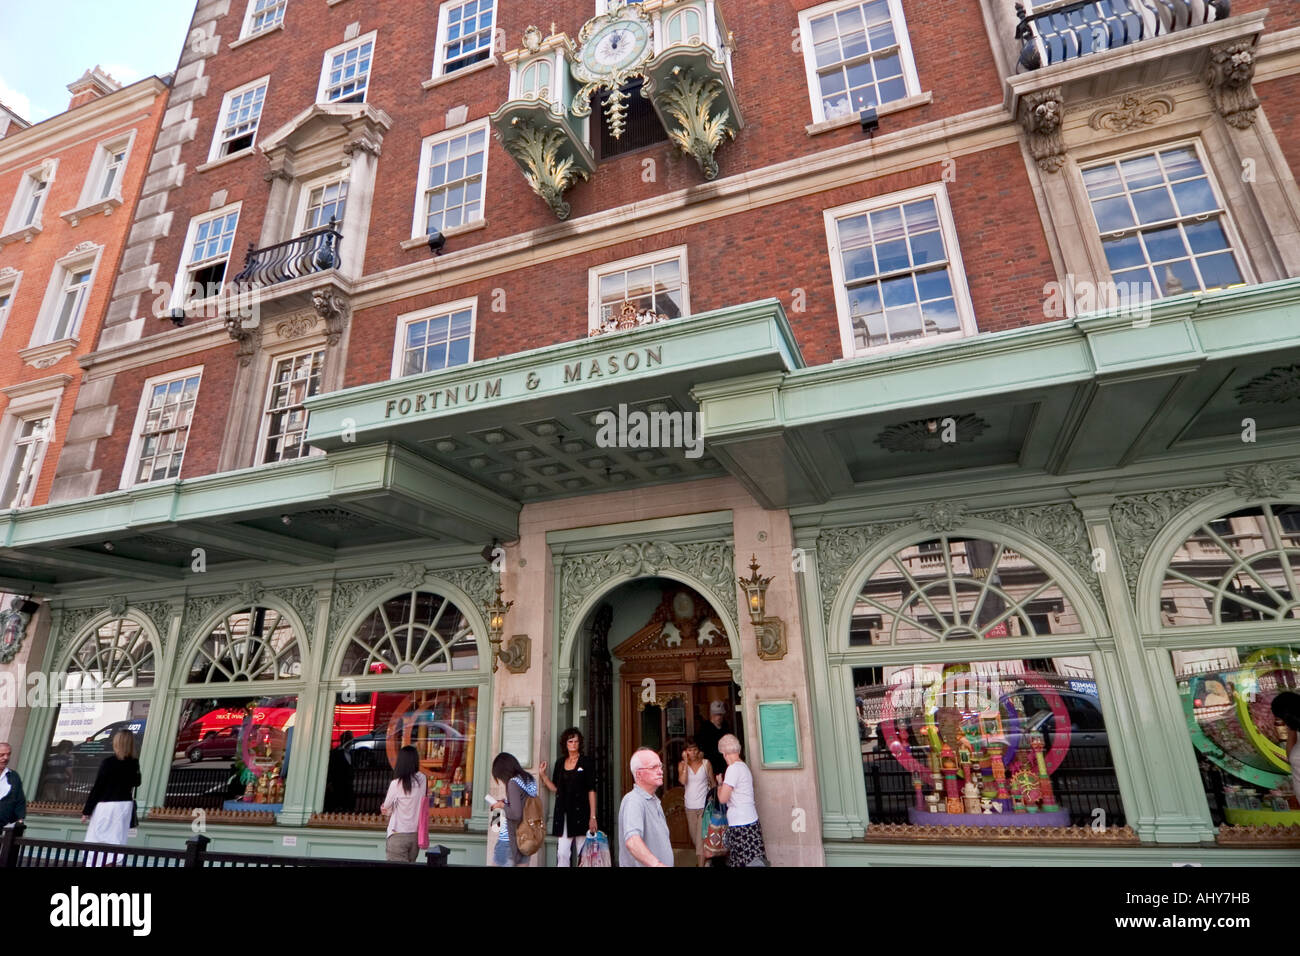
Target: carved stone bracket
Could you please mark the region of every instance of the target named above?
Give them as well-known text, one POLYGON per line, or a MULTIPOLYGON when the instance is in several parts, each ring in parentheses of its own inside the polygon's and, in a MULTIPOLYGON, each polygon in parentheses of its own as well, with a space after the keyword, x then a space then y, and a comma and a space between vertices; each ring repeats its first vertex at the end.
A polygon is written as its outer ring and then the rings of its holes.
POLYGON ((128 605, 128 601, 125 595, 117 595, 110 601, 108 609, 111 616, 115 619, 121 618, 125 615, 128 605))
POLYGON ((1253 91, 1252 82, 1256 67, 1255 42, 1252 38, 1210 47, 1205 79, 1210 100, 1216 110, 1231 127, 1244 130, 1254 124, 1260 101, 1253 91))
POLYGON ((1027 135, 1031 154, 1044 172, 1058 172, 1065 162, 1065 147, 1061 134, 1061 126, 1064 109, 1062 89, 1058 86, 1027 94, 1021 101, 1019 108, 1019 120, 1027 135))
POLYGON ((1291 492, 1295 488, 1296 467, 1287 463, 1259 463, 1250 465, 1233 467, 1226 470, 1227 484, 1241 496, 1248 499, 1275 498, 1291 492))
POLYGON ((326 288, 317 290, 312 293, 312 304, 317 315, 325 321, 327 327, 326 339, 328 346, 337 346, 352 314, 349 301, 331 289, 326 288))
POLYGON ((517 116, 501 138, 503 145, 521 167, 531 189, 545 201, 559 219, 566 220, 572 207, 563 200, 563 194, 580 179, 587 180, 590 174, 576 163, 573 156, 561 154, 568 141, 560 129, 543 127, 517 116))
POLYGON ((1144 99, 1135 94, 1126 94, 1117 106, 1099 109, 1093 112, 1089 118, 1089 125, 1094 129, 1121 133, 1153 125, 1163 117, 1172 113, 1175 108, 1175 101, 1171 96, 1157 95, 1144 99))
POLYGON ((396 584, 401 587, 415 590, 423 584, 427 576, 427 568, 422 564, 404 563, 398 566, 394 578, 396 584))
POLYGON ((230 337, 238 343, 237 358, 241 367, 247 367, 251 362, 253 357, 261 347, 262 333, 260 326, 249 328, 243 327, 241 318, 237 315, 228 315, 225 320, 225 328, 230 337))
POLYGON ((608 551, 563 557, 560 571, 562 608, 561 632, 567 634, 577 608, 589 595, 616 578, 655 574, 664 570, 676 570, 707 585, 735 622, 737 618, 736 586, 734 580, 734 549, 731 542, 718 540, 680 544, 664 541, 651 541, 624 544, 608 551))
POLYGON ((715 179, 719 171, 714 155, 718 147, 729 138, 734 138, 736 131, 729 109, 714 110, 712 105, 725 91, 721 82, 712 76, 699 76, 676 68, 670 85, 656 96, 662 111, 676 120, 677 126, 667 130, 670 140, 680 151, 693 157, 700 166, 707 180, 715 179))

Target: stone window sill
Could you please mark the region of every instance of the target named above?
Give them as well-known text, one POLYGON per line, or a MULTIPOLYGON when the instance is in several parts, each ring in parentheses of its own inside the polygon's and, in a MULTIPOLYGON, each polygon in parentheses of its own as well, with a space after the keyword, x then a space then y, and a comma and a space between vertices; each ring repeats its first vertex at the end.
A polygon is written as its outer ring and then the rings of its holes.
POLYGON ((210 161, 195 167, 195 173, 204 172, 228 163, 236 161, 252 154, 256 151, 255 147, 251 146, 247 148, 210 161))
POLYGON ((35 236, 39 235, 42 230, 42 222, 38 220, 30 225, 29 225, 4 235, 0 237, 0 248, 10 243, 16 242, 20 240, 30 243, 35 236))
MULTIPOLYGON (((877 117, 881 117, 931 103, 933 98, 930 91, 876 106, 877 117)), ((807 135, 813 136, 836 129, 857 125, 860 121, 859 114, 855 112, 843 116, 806 125, 807 135)))
POLYGON ((423 81, 421 85, 423 89, 427 90, 467 75, 498 65, 499 61, 497 56, 493 55, 486 59, 470 66, 423 81))
POLYGON ((344 2, 344 0, 327 0, 328 6, 333 6, 338 4, 344 2))
POLYGON ((228 44, 228 49, 234 49, 261 38, 284 30, 283 20, 275 25, 250 35, 236 39, 228 44))
POLYGON ((49 368, 73 352, 79 346, 79 339, 71 337, 20 350, 16 353, 24 363, 39 369, 49 368))
POLYGON ((120 196, 111 196, 106 199, 93 202, 77 209, 61 213, 60 217, 67 221, 72 227, 76 227, 81 219, 87 219, 96 214, 109 215, 117 208, 123 204, 120 196))
MULTIPOLYGON (((449 240, 458 236, 485 228, 488 224, 484 218, 474 222, 449 229, 443 232, 443 237, 449 240)), ((427 246, 428 240, 427 235, 422 235, 400 242, 401 249, 408 251, 427 246)))

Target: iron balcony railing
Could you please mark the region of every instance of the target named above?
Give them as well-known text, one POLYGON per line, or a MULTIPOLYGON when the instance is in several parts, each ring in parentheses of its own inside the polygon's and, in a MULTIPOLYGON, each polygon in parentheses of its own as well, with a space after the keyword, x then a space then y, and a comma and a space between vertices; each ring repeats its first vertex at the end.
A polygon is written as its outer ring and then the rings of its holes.
POLYGON ((334 218, 326 226, 292 239, 259 250, 249 243, 243 270, 234 278, 236 283, 267 286, 337 268, 340 262, 340 250, 342 235, 334 218))
POLYGON ((1229 15, 1231 0, 1075 0, 1067 3, 1039 4, 1039 9, 1027 13, 1023 3, 1015 3, 1018 21, 1015 37, 1022 45, 1018 63, 1022 69, 1031 70, 1216 21, 1229 15))

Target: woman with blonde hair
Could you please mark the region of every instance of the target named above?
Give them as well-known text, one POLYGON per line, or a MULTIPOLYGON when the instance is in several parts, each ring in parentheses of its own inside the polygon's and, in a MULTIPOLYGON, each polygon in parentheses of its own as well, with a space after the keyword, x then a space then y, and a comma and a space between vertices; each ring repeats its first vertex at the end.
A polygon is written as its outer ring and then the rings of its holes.
MULTIPOLYGON (((136 826, 136 808, 133 791, 141 784, 140 766, 136 755, 135 739, 130 730, 123 728, 115 732, 111 739, 113 754, 102 761, 95 781, 84 806, 81 821, 89 824, 86 835, 86 843, 123 845, 127 843, 129 830, 136 826)), ((88 865, 119 865, 123 856, 117 855, 105 860, 100 853, 88 865)))

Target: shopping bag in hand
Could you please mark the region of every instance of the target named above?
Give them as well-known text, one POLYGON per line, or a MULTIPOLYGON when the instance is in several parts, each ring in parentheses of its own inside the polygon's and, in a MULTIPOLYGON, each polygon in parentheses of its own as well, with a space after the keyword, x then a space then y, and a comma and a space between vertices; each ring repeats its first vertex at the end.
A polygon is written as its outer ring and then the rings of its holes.
POLYGON ((726 855, 725 837, 727 826, 725 809, 717 800, 715 791, 711 791, 701 819, 704 853, 706 858, 726 855))
POLYGON ((578 866, 583 867, 611 867, 611 859, 608 838, 603 832, 598 831, 593 835, 588 835, 579 857, 578 866))

